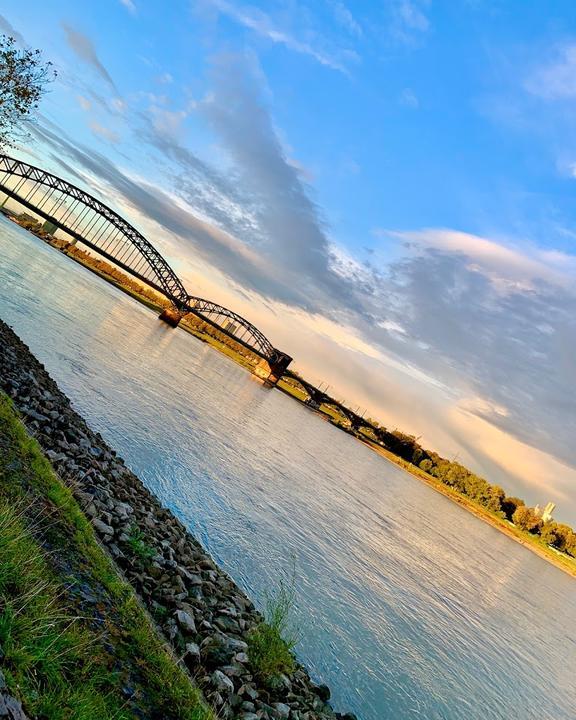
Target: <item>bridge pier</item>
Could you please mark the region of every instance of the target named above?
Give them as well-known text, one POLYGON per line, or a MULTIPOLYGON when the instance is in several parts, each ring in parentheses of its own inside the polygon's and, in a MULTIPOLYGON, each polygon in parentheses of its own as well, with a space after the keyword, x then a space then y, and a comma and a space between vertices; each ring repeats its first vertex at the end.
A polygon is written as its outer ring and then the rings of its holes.
POLYGON ((254 369, 253 374, 263 380, 265 384, 270 387, 275 387, 292 361, 291 357, 277 350, 275 356, 272 360, 262 359, 254 369))
POLYGON ((320 409, 321 403, 319 400, 314 397, 309 396, 305 401, 305 405, 315 410, 316 410, 320 409))
POLYGON ((183 314, 175 307, 168 307, 163 310, 159 316, 159 319, 166 323, 171 327, 176 328, 179 324, 183 316, 183 314))

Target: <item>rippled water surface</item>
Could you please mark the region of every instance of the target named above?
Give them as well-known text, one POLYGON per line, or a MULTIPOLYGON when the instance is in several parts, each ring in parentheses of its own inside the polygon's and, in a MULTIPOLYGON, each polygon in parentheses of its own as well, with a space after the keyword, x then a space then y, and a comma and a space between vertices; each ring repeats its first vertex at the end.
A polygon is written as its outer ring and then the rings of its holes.
POLYGON ((182 331, 172 331, 144 307, 24 231, 0 219, 0 314, 28 344, 90 424, 119 452, 153 492, 183 520, 230 575, 261 605, 266 591, 295 563, 298 597, 294 620, 303 633, 298 652, 317 680, 330 684, 336 708, 353 710, 364 720, 415 718, 457 720, 571 720, 576 718, 576 582, 386 461, 279 392, 267 390, 242 369, 182 331))

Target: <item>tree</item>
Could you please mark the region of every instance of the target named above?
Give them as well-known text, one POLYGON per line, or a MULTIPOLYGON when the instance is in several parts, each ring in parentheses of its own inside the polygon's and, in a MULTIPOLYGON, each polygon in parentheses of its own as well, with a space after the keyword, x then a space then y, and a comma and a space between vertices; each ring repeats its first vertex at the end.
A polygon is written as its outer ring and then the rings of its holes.
POLYGON ((425 459, 420 462, 419 467, 424 471, 428 473, 430 473, 431 469, 432 469, 433 465, 432 461, 429 459, 425 459))
POLYGON ((555 530, 557 537, 555 544, 560 550, 572 555, 576 554, 576 535, 572 529, 572 528, 567 525, 557 522, 555 530))
POLYGON ((525 505, 524 501, 516 497, 506 497, 502 503, 502 508, 508 520, 512 520, 514 514, 517 508, 525 505))
POLYGON ((38 105, 40 99, 46 90, 46 86, 56 75, 51 62, 43 62, 40 50, 22 49, 18 48, 13 38, 5 35, 0 35, 0 150, 13 146, 15 137, 25 135, 23 128, 23 123, 30 120, 38 105))
POLYGON ((517 508, 513 515, 513 521, 516 526, 521 529, 534 534, 537 534, 542 525, 542 521, 535 514, 532 509, 522 505, 517 508))
POLYGON ((540 531, 540 535, 543 541, 547 544, 551 545, 558 546, 560 538, 560 535, 558 531, 558 524, 554 521, 547 521, 542 527, 540 531))
POLYGON ((487 492, 484 493, 480 500, 485 507, 489 510, 496 513, 501 513, 503 510, 505 498, 505 491, 500 486, 494 485, 488 485, 487 492))

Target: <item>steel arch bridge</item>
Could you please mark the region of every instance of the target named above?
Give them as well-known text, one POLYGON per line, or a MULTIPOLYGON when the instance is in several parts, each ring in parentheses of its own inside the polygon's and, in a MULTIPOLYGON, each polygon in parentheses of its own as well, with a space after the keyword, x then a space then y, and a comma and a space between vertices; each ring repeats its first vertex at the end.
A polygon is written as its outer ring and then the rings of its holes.
POLYGON ((61 230, 118 267, 163 294, 170 300, 179 319, 184 314, 191 313, 257 355, 268 363, 276 380, 281 376, 291 362, 291 357, 274 347, 267 337, 250 322, 238 314, 214 302, 189 294, 181 280, 166 260, 142 234, 116 212, 92 195, 72 184, 39 168, 0 153, 0 190, 57 229, 61 230))

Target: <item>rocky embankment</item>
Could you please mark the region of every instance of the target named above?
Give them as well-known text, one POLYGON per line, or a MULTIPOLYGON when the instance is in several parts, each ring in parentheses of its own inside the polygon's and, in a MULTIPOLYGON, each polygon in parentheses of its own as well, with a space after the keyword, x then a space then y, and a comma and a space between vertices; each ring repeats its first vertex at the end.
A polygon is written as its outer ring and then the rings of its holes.
POLYGON ((329 704, 330 691, 327 687, 315 685, 303 667, 298 665, 290 677, 282 675, 273 682, 258 681, 251 668, 246 640, 248 634, 262 619, 251 602, 226 574, 218 568, 206 552, 172 513, 163 507, 100 436, 89 428, 42 366, 8 326, 0 320, 0 388, 11 398, 58 473, 72 487, 75 496, 91 521, 100 539, 132 585, 170 643, 221 718, 239 720, 355 720, 355 715, 335 713, 329 704))

